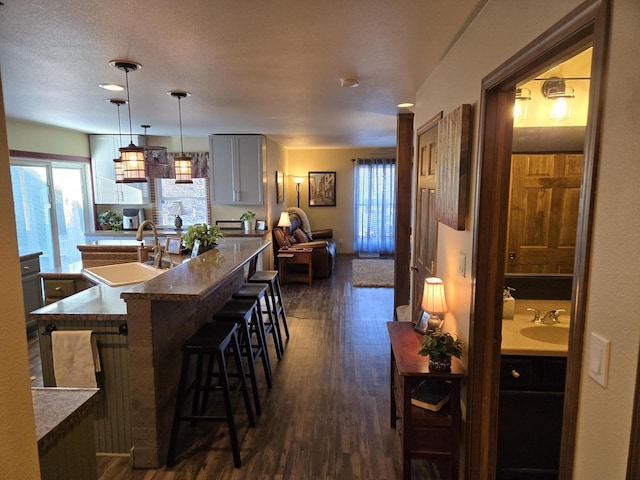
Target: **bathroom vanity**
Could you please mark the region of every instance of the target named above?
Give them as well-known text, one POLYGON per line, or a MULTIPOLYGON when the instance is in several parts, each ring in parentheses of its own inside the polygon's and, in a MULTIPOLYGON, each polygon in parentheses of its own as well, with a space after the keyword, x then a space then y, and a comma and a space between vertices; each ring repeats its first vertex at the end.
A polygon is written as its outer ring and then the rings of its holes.
MULTIPOLYGON (((513 320, 503 319, 498 432, 497 479, 556 479, 558 475, 568 340, 570 322, 568 313, 560 314, 558 324, 533 322, 533 312, 515 314, 513 320)), ((569 309, 567 302, 547 301, 538 303, 541 312, 557 308, 569 309)))

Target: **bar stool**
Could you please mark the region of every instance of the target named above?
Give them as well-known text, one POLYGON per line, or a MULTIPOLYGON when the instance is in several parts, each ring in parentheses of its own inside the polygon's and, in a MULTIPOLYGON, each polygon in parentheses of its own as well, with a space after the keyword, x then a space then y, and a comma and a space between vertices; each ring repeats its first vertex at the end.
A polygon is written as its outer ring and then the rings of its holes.
POLYGON ((233 355, 238 371, 244 373, 238 340, 236 334, 238 326, 234 323, 227 322, 217 324, 209 323, 204 325, 182 345, 183 357, 180 377, 178 387, 168 451, 166 464, 169 468, 175 464, 176 445, 181 422, 186 421, 193 423, 200 421, 227 421, 235 467, 240 468, 241 464, 240 451, 231 398, 232 395, 241 390, 250 426, 255 426, 255 419, 249 396, 244 374, 238 375, 239 381, 233 390, 229 384, 226 360, 226 356, 233 355), (210 391, 221 391, 224 401, 226 415, 205 415, 207 397, 210 391), (190 392, 193 391, 193 400, 190 415, 183 415, 182 410, 190 392), (196 374, 192 383, 187 387, 191 360, 196 357, 196 374), (208 361, 208 372, 203 376, 203 362, 208 361), (218 384, 214 385, 211 380, 218 377, 218 384), (201 394, 206 396, 201 403, 201 394))
MULTIPOLYGON (((278 270, 264 270, 262 271, 258 271, 252 276, 247 279, 247 283, 263 283, 268 285, 272 304, 276 313, 276 317, 279 319, 278 323, 281 323, 284 329, 287 342, 290 337, 282 295, 278 277, 278 270)), ((282 345, 282 350, 284 353, 284 345, 282 345)))
POLYGON ((269 334, 272 335, 276 353, 278 360, 281 360, 282 350, 282 341, 278 317, 275 313, 275 309, 271 303, 270 296, 266 294, 268 288, 266 284, 245 284, 236 291, 232 296, 233 299, 248 299, 256 301, 258 305, 261 305, 261 309, 264 313, 266 310, 267 321, 265 321, 263 313, 259 313, 259 317, 254 321, 258 322, 262 321, 265 338, 265 343, 269 334))
POLYGON ((239 342, 241 355, 247 359, 248 369, 246 376, 250 379, 254 398, 254 403, 257 415, 261 415, 261 409, 255 365, 259 357, 262 361, 267 387, 272 388, 272 377, 264 331, 263 321, 255 321, 260 318, 259 308, 257 302, 252 300, 243 300, 231 299, 213 316, 213 322, 235 322, 239 329, 239 342), (256 337, 256 344, 252 339, 254 333, 256 337))

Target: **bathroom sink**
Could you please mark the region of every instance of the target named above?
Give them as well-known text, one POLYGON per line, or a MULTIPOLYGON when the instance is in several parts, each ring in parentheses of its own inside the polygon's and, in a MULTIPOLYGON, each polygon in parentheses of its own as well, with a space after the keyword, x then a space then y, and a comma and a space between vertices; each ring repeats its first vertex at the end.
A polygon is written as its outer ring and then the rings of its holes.
POLYGON ((168 270, 164 269, 159 269, 147 264, 136 262, 125 263, 92 267, 82 269, 83 275, 92 281, 115 287, 120 286, 141 283, 157 276, 168 270))
POLYGON ((532 325, 521 329, 520 333, 524 336, 531 339, 543 342, 561 345, 566 345, 568 342, 569 329, 568 327, 551 324, 547 325, 532 325))

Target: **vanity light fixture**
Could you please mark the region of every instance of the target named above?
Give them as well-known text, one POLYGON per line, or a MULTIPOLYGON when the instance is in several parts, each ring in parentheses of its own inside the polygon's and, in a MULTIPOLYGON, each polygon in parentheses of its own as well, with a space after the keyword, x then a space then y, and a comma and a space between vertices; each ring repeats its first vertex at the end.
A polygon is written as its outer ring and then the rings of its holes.
MULTIPOLYGON (((123 183, 124 175, 124 166, 122 160, 119 158, 114 158, 113 160, 114 164, 116 183, 123 183)), ((114 98, 115 99, 107 99, 108 102, 117 106, 118 110, 119 143, 121 144, 121 131, 120 110, 120 106, 126 104, 126 100, 114 98)))
POLYGON ((297 207, 300 208, 300 196, 301 186, 305 178, 301 177, 293 177, 293 179, 296 185, 297 201, 297 207))
POLYGON ((544 81, 541 89, 542 93, 545 98, 554 102, 549 112, 549 117, 554 120, 559 121, 564 120, 570 116, 571 110, 569 101, 575 97, 573 87, 566 87, 565 80, 561 78, 554 77, 544 81))
POLYGON ((531 93, 530 89, 526 88, 522 88, 518 87, 520 88, 516 88, 516 92, 514 108, 514 122, 518 122, 526 118, 528 113, 528 103, 531 99, 531 93))
POLYGON ((181 151, 180 155, 176 155, 174 158, 174 164, 176 179, 175 184, 188 184, 193 183, 192 176, 192 164, 191 162, 192 158, 184 154, 182 126, 181 111, 181 99, 191 96, 190 92, 174 90, 176 91, 168 91, 167 94, 178 99, 179 113, 179 123, 180 133, 181 151))
POLYGON ((421 307, 430 317, 428 323, 428 330, 441 330, 444 320, 441 315, 449 311, 445 299, 444 286, 443 282, 440 278, 434 277, 429 277, 425 279, 421 307))
POLYGON ((289 247, 289 242, 287 237, 289 234, 289 228, 291 224, 289 213, 285 211, 282 211, 277 226, 283 228, 284 236, 284 246, 281 248, 286 251, 289 247))
POLYGON ((132 130, 130 99, 130 92, 128 80, 128 73, 131 71, 136 71, 142 68, 140 64, 125 60, 113 60, 108 63, 114 67, 125 72, 130 133, 130 143, 127 147, 123 147, 119 149, 124 168, 124 174, 123 183, 140 183, 147 182, 144 155, 144 148, 138 147, 133 143, 132 130))

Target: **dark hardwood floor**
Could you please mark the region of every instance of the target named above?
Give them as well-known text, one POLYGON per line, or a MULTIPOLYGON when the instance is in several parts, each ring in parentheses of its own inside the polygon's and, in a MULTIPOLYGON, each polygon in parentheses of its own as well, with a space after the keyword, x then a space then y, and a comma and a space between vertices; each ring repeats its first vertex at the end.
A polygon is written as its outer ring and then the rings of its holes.
MULTIPOLYGON (((179 453, 174 467, 154 470, 130 469, 128 458, 98 456, 98 472, 100 480, 276 479, 401 479, 400 444, 396 430, 389 427, 389 342, 385 322, 393 320, 393 288, 352 288, 351 283, 351 256, 339 256, 335 274, 331 278, 314 280, 313 285, 297 284, 283 285, 283 295, 291 336, 281 362, 272 350, 273 388, 269 391, 261 375, 260 389, 263 413, 258 419, 256 428, 249 428, 241 407, 237 416, 243 468, 234 469, 226 426, 219 424, 183 428, 179 443, 179 453)), ((437 474, 426 466, 415 465, 413 479, 438 478, 437 474)), ((31 354, 32 374, 37 376, 37 355, 31 354)), ((37 350, 37 339, 29 344, 37 350)))

